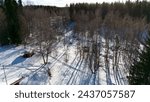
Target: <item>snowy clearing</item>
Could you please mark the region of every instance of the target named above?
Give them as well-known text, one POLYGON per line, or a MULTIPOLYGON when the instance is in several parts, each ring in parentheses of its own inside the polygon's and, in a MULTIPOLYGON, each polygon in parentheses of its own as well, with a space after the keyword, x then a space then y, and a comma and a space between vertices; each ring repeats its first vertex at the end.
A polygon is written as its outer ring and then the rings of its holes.
MULTIPOLYGON (((56 49, 48 56, 49 62, 44 67, 43 62, 43 61, 40 55, 36 54, 29 58, 22 58, 23 52, 27 50, 22 46, 10 46, 0 47, 0 84, 3 85, 7 84, 11 84, 21 78, 22 78, 19 84, 26 85, 127 85, 128 83, 126 76, 126 72, 123 60, 119 60, 119 68, 116 70, 112 68, 112 61, 110 57, 109 62, 109 63, 105 64, 105 57, 104 59, 105 51, 105 47, 102 47, 100 57, 101 61, 100 62, 100 68, 94 73, 92 73, 90 69, 88 67, 87 59, 88 55, 87 55, 83 58, 79 57, 79 53, 77 50, 77 41, 73 39, 72 38, 72 31, 70 31, 64 35, 71 41, 71 43, 69 42, 65 47, 63 44, 63 40, 61 40, 58 44, 57 42, 56 49), (45 70, 47 67, 50 68, 51 73, 51 77, 49 76, 45 70), (67 56, 67 61, 66 59, 67 56)), ((108 56, 112 55, 111 49, 108 56)), ((102 39, 102 42, 106 42, 105 41, 105 39, 102 39)), ((100 43, 102 44, 99 46, 103 46, 104 43, 100 43)))

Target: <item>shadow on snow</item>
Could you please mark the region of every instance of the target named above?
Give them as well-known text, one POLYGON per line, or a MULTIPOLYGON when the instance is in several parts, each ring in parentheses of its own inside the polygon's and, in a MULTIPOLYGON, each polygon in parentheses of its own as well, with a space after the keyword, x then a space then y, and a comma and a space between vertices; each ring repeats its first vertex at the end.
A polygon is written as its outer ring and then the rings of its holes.
POLYGON ((25 61, 27 59, 22 57, 22 56, 17 57, 11 64, 12 64, 12 65, 21 63, 25 61))

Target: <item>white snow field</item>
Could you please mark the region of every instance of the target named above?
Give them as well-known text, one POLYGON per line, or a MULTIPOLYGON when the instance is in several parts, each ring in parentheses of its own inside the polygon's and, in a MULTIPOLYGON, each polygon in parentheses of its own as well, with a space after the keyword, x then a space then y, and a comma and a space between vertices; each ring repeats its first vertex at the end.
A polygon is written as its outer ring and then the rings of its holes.
MULTIPOLYGON (((87 56, 83 59, 79 57, 79 52, 77 52, 77 41, 70 37, 72 33, 72 31, 70 31, 64 35, 70 38, 71 44, 70 42, 65 47, 63 44, 63 40, 58 43, 57 42, 56 48, 51 54, 49 57, 49 63, 45 66, 43 66, 43 61, 41 56, 37 53, 32 56, 33 57, 27 58, 23 58, 22 56, 25 50, 23 46, 8 46, 0 47, 0 85, 4 85, 8 84, 9 85, 21 78, 22 78, 19 84, 24 85, 127 85, 128 83, 126 76, 127 76, 126 68, 125 68, 123 60, 122 60, 120 56, 119 66, 118 70, 114 70, 112 67, 112 60, 110 57, 109 62, 106 66, 104 57, 105 51, 105 47, 102 47, 100 57, 101 61, 100 64, 100 68, 94 73, 93 74, 89 68, 88 69, 88 64, 86 60, 87 56), (51 77, 49 77, 49 76, 45 70, 48 66, 49 67, 51 72, 51 77), (66 62, 66 54, 68 59, 66 62)), ((102 39, 101 47, 102 46, 104 45, 105 39, 102 39)), ((111 56, 112 53, 110 49, 109 55, 111 56)))

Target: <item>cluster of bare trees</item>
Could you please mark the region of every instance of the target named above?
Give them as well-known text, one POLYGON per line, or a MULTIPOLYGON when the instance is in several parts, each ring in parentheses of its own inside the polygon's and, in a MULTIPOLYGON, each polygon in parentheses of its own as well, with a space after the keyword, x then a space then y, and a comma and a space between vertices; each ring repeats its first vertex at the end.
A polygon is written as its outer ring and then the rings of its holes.
MULTIPOLYGON (((20 27, 20 31, 22 43, 23 43, 25 48, 29 50, 22 56, 29 57, 30 57, 34 54, 40 55, 43 60, 43 65, 47 73, 51 78, 51 73, 49 68, 45 65, 49 63, 49 56, 53 50, 55 50, 56 45, 60 40, 60 39, 63 35, 64 30, 68 23, 69 19, 69 13, 67 8, 64 8, 60 9, 55 7, 53 8, 54 7, 32 6, 28 6, 26 7, 22 7, 22 9, 18 11, 19 13, 18 12, 20 27)), ((5 33, 7 25, 7 22, 5 25, 6 16, 2 9, 0 7, 0 46, 3 39, 3 38, 7 38, 7 33, 5 33)))
POLYGON ((50 68, 45 66, 49 63, 49 57, 52 51, 55 50, 56 45, 59 41, 59 36, 63 36, 64 26, 66 23, 68 18, 64 15, 66 11, 57 14, 55 10, 53 11, 46 9, 43 7, 31 8, 33 7, 24 7, 22 11, 22 14, 20 14, 20 20, 21 26, 22 40, 25 48, 29 50, 28 53, 33 53, 39 55, 40 55, 43 60, 43 63, 45 70, 50 77, 52 77, 51 76, 50 68))
POLYGON ((32 47, 34 51, 39 53, 42 56, 44 64, 47 64, 48 62, 48 57, 51 52, 52 49, 54 49, 54 43, 58 42, 57 41, 57 37, 63 30, 63 16, 58 16, 54 13, 56 12, 50 12, 47 10, 43 8, 31 9, 33 8, 25 8, 23 9, 23 13, 24 14, 20 15, 22 27, 20 28, 22 28, 21 32, 23 33, 22 39, 25 46, 26 48, 26 45, 30 46, 30 48, 32 47))
POLYGON ((95 12, 80 10, 80 15, 76 15, 75 17, 76 23, 75 31, 78 37, 78 45, 80 49, 80 54, 84 59, 87 53, 89 61, 88 59, 89 68, 91 69, 92 73, 95 73, 98 69, 100 65, 100 58, 102 46, 102 37, 106 40, 104 41, 105 55, 105 61, 106 69, 110 70, 109 69, 109 60, 112 59, 112 65, 114 70, 117 70, 119 66, 119 62, 123 56, 123 58, 124 62, 128 63, 128 68, 138 56, 138 52, 140 48, 141 41, 141 37, 146 30, 147 30, 147 26, 145 18, 139 18, 137 19, 132 17, 128 15, 123 16, 120 16, 118 12, 108 11, 110 12, 106 15, 104 20, 103 21, 101 15, 101 10, 96 8, 95 12), (112 52, 113 54, 109 53, 112 52))
MULTIPOLYGON (((126 72, 129 72, 130 67, 134 60, 138 60, 139 54, 140 48, 141 50, 140 44, 141 46, 141 40, 139 40, 143 38, 140 38, 147 29, 147 25, 145 19, 146 18, 140 18, 136 19, 127 15, 123 17, 119 16, 119 14, 117 13, 111 12, 107 14, 104 20, 103 26, 105 37, 104 35, 106 48, 105 47, 106 53, 105 59, 109 59, 109 61, 106 61, 105 64, 107 65, 106 68, 107 69, 109 74, 110 67, 107 66, 110 65, 110 61, 112 62, 112 66, 115 78, 117 79, 119 70, 122 70, 120 64, 124 64, 124 68, 126 69, 126 72)), ((119 81, 118 82, 119 84, 119 81)))
POLYGON ((99 15, 100 13, 100 9, 97 9, 94 14, 92 11, 87 11, 81 10, 80 15, 78 15, 75 17, 76 21, 75 33, 76 31, 78 38, 78 46, 80 54, 81 57, 79 58, 86 58, 89 63, 89 67, 92 72, 93 73, 94 73, 98 70, 99 66, 100 58, 99 60, 100 52, 100 33, 99 35, 100 30, 97 28, 101 28, 102 24, 101 22, 102 22, 101 16, 99 15), (88 58, 85 57, 88 56, 88 58))

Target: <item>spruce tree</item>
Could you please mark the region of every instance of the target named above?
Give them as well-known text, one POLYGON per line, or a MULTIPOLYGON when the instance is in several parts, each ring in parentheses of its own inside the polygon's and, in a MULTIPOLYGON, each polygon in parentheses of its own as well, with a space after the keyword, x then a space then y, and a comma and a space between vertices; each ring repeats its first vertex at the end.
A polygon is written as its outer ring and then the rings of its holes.
POLYGON ((20 28, 19 23, 18 11, 17 13, 18 9, 18 5, 16 1, 17 0, 5 0, 4 6, 5 8, 5 12, 7 20, 7 30, 8 28, 7 33, 8 37, 6 39, 8 40, 9 44, 17 44, 21 43, 21 41, 19 32, 20 28))
POLYGON ((0 6, 4 5, 3 4, 3 0, 0 0, 0 6))
POLYGON ((150 31, 149 34, 147 41, 146 40, 146 45, 145 50, 141 51, 143 52, 141 54, 140 52, 139 59, 138 61, 134 61, 134 62, 130 69, 129 70, 129 77, 128 75, 129 84, 134 85, 150 85, 150 31))
POLYGON ((22 4, 22 0, 18 0, 18 4, 21 8, 23 5, 22 4))

